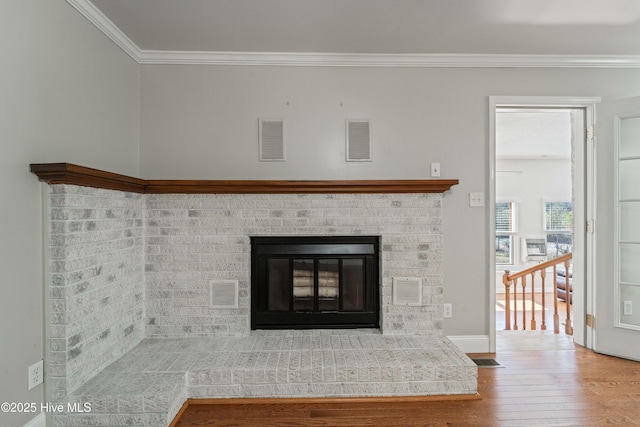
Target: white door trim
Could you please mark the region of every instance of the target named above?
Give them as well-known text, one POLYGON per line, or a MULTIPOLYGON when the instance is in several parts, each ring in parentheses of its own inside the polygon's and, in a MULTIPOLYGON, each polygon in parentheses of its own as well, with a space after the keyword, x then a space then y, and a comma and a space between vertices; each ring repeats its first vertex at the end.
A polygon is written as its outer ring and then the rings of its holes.
MULTIPOLYGON (((496 107, 557 107, 580 108, 585 110, 585 124, 587 129, 595 123, 595 105, 601 101, 599 97, 530 96, 489 96, 489 103, 489 184, 489 195, 488 200, 495 200, 496 194, 496 148, 495 119, 496 107)), ((489 223, 487 237, 488 241, 489 283, 489 342, 490 352, 496 352, 496 318, 495 314, 496 294, 496 269, 492 254, 495 254, 495 203, 488 203, 488 208, 489 223)), ((595 188, 591 180, 595 173, 595 160, 591 148, 584 153, 586 157, 586 173, 587 179, 585 183, 587 196, 586 213, 588 219, 592 213, 589 208, 595 205, 595 188)), ((588 305, 583 307, 574 305, 574 342, 588 347, 592 341, 591 336, 587 337, 586 328, 583 321, 588 305), (579 323, 575 319, 580 319, 579 323)), ((586 255, 584 261, 585 265, 593 267, 585 271, 585 286, 584 293, 588 296, 593 294, 593 281, 595 265, 592 237, 590 235, 585 243, 586 255)), ((587 304, 592 304, 592 300, 587 297, 587 304)))

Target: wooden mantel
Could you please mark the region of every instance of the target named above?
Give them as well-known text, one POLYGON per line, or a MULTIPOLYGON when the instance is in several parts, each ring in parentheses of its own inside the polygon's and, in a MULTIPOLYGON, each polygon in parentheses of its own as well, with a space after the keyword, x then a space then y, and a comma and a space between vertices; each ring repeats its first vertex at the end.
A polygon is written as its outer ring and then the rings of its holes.
POLYGON ((140 193, 159 194, 179 193, 186 194, 252 194, 319 193, 443 193, 460 182, 456 179, 420 180, 308 180, 300 181, 278 180, 145 180, 67 163, 48 163, 46 164, 31 164, 30 169, 40 180, 49 184, 66 184, 140 193))

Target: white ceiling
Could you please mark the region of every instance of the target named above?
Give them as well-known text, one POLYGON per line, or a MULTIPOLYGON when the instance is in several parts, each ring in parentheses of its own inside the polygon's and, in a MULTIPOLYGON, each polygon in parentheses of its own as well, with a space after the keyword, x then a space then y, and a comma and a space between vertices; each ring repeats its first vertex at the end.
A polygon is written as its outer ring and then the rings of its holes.
MULTIPOLYGON (((640 55, 640 1, 636 0, 90 0, 131 42, 144 51, 261 52, 291 52, 390 54, 489 54, 560 55, 640 55)), ((67 0, 73 4, 89 3, 89 0, 67 0)))

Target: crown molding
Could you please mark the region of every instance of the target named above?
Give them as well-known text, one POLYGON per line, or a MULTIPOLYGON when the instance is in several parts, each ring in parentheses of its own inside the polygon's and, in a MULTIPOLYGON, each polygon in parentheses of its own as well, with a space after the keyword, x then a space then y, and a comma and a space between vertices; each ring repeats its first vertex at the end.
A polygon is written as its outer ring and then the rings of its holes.
POLYGON ((609 55, 592 56, 586 55, 518 55, 496 54, 361 54, 339 53, 297 53, 275 52, 200 52, 178 51, 150 51, 146 50, 137 60, 140 64, 189 65, 225 65, 284 66, 365 67, 433 68, 640 68, 640 55, 615 56, 609 55))
POLYGON ((77 10, 135 60, 140 64, 173 65, 297 66, 360 67, 471 68, 640 68, 640 55, 533 55, 511 54, 367 54, 345 53, 237 52, 177 51, 142 50, 89 0, 66 0, 77 10))
POLYGON ((67 2, 86 18, 132 58, 139 63, 142 55, 142 50, 127 36, 89 0, 67 0, 67 2))

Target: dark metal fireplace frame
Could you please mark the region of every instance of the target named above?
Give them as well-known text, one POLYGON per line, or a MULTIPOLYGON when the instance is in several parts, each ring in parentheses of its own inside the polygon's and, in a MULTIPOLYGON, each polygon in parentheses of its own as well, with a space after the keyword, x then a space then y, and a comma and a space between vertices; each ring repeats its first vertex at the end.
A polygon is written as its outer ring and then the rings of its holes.
POLYGON ((251 329, 298 329, 379 328, 380 309, 379 294, 379 236, 293 236, 289 237, 251 237, 251 329), (310 300, 304 308, 299 305, 300 298, 294 295, 294 272, 300 263, 310 266, 309 279, 310 300), (320 291, 321 275, 319 265, 333 264, 335 285, 331 298, 323 298, 320 291), (358 287, 358 292, 363 292, 358 297, 359 304, 347 303, 346 298, 355 285, 348 280, 347 263, 353 274, 355 264, 355 272, 363 278, 362 288, 358 287), (270 284, 271 270, 276 263, 286 272, 280 275, 279 284, 270 284), (283 290, 284 295, 277 309, 270 308, 269 298, 276 298, 273 294, 280 294, 275 287, 283 290))

